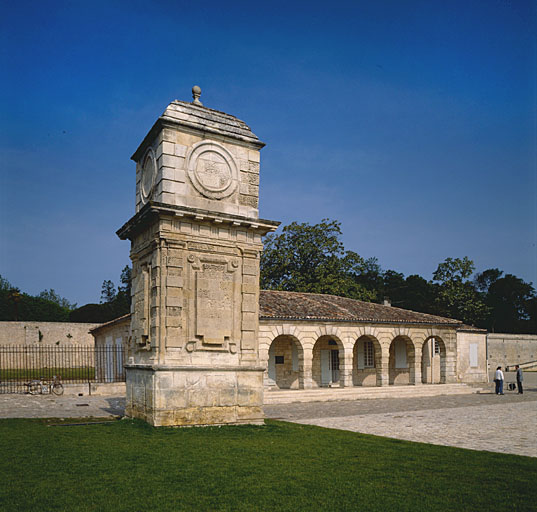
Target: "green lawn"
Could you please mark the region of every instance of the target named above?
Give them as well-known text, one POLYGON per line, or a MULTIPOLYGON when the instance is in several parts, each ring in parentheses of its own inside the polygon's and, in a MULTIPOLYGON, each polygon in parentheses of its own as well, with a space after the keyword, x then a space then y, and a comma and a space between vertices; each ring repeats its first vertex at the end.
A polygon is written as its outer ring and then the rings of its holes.
POLYGON ((81 426, 49 426, 52 420, 0 420, 0 511, 189 511, 203 510, 376 511, 535 511, 537 504, 537 459, 413 443, 341 431, 269 421, 265 427, 153 428, 141 422, 128 420, 81 426))

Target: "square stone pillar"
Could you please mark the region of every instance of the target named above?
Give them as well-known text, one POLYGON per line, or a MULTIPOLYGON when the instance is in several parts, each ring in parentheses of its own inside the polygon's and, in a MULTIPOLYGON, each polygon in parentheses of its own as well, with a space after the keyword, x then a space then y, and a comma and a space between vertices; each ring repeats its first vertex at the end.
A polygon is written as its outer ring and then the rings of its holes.
POLYGON ((263 373, 258 354, 259 281, 259 260, 262 249, 261 236, 279 226, 274 222, 258 219, 259 175, 259 150, 264 146, 246 124, 234 117, 202 106, 198 94, 192 103, 173 101, 157 121, 132 157, 136 164, 136 214, 118 232, 119 238, 131 240, 132 280, 131 351, 134 355, 126 365, 127 415, 143 419, 153 425, 201 425, 263 422, 263 373))

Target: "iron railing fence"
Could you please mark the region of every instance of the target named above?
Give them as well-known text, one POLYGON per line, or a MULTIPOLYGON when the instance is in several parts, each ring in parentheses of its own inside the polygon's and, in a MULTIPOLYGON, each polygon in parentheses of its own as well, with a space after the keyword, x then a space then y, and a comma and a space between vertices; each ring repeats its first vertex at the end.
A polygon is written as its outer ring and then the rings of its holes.
POLYGON ((60 375, 63 383, 70 384, 125 382, 125 376, 124 364, 125 358, 124 347, 118 346, 82 347, 36 346, 0 346, 0 393, 23 393, 27 391, 26 383, 32 380, 42 378, 46 380, 52 379, 54 375, 60 375))

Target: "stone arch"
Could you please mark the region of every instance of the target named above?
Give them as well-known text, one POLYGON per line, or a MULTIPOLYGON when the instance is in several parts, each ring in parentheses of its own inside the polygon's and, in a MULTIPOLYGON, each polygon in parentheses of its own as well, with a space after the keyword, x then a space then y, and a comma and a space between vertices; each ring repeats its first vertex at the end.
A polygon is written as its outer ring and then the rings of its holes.
POLYGON ((266 372, 266 386, 281 389, 303 389, 304 385, 303 378, 304 356, 304 351, 302 345, 297 337, 286 334, 280 334, 275 337, 271 343, 268 352, 268 362, 266 372))
POLYGON ((341 338, 329 333, 324 333, 318 337, 312 349, 312 379, 314 387, 321 387, 344 386, 344 380, 345 370, 344 366, 345 356, 345 350, 341 338))
POLYGON ((388 381, 390 385, 405 385, 414 384, 414 378, 415 356, 416 351, 412 340, 407 334, 399 334, 393 338, 389 348, 388 381))
POLYGON ((422 383, 427 384, 446 384, 446 369, 447 351, 445 342, 439 335, 431 335, 425 339, 422 346, 421 365, 422 383))
POLYGON ((318 339, 324 336, 330 336, 337 340, 341 342, 344 338, 343 333, 339 327, 332 325, 317 325, 311 334, 317 339, 318 339))
POLYGON ((382 359, 382 351, 381 344, 375 336, 368 334, 363 334, 354 342, 353 351, 352 382, 353 386, 375 386, 379 384, 382 367, 381 363, 382 359))

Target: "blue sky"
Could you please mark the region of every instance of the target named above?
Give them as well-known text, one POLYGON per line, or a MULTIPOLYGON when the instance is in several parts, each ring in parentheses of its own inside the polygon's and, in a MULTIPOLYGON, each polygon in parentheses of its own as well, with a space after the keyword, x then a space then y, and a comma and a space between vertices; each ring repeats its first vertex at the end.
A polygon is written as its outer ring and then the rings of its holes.
POLYGON ((242 118, 267 145, 262 151, 260 214, 267 219, 316 223, 325 217, 342 221, 345 246, 365 257, 376 256, 383 268, 430 278, 437 265, 447 257, 470 257, 480 271, 494 266, 537 284, 537 79, 536 68, 537 3, 529 0, 423 1, 382 0, 346 2, 197 2, 167 1, 141 2, 13 2, 5 4, 0 22, 0 152, 0 275, 32 295, 50 287, 77 304, 99 301, 102 281, 110 278, 117 284, 121 270, 129 261, 129 242, 120 241, 114 233, 134 212, 135 165, 129 158, 159 115, 172 99, 191 100, 191 86, 201 85, 203 104, 242 118))

